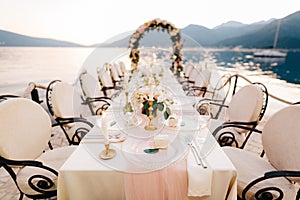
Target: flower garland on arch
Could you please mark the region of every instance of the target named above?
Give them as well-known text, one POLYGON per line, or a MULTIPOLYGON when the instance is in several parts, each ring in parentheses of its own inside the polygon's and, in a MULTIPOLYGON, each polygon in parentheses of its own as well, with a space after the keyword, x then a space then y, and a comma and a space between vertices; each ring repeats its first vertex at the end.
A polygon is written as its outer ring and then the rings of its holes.
POLYGON ((130 40, 129 48, 131 48, 131 51, 129 56, 131 60, 132 67, 134 70, 137 66, 139 61, 139 52, 138 48, 139 44, 139 41, 143 36, 145 32, 156 29, 164 31, 167 30, 169 34, 173 44, 173 50, 174 52, 173 57, 174 61, 172 67, 178 72, 182 71, 182 67, 181 63, 182 59, 181 51, 182 47, 181 41, 180 30, 165 20, 158 19, 154 19, 141 25, 131 37, 130 40))

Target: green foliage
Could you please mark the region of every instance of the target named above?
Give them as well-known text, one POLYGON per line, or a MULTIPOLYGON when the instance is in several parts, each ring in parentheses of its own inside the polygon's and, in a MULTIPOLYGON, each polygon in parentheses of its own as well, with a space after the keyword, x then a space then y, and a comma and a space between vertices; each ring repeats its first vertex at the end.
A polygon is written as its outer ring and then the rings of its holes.
MULTIPOLYGON (((164 112, 164 116, 165 120, 166 118, 167 120, 171 113, 171 112, 170 108, 166 106, 163 102, 158 102, 157 99, 154 99, 152 107, 153 107, 153 116, 156 117, 157 115, 157 110, 162 112, 163 110, 164 112), (165 112, 164 110, 165 107, 165 112)), ((144 101, 146 102, 143 102, 142 114, 144 114, 148 116, 149 116, 149 110, 150 104, 149 106, 149 101, 144 101)))

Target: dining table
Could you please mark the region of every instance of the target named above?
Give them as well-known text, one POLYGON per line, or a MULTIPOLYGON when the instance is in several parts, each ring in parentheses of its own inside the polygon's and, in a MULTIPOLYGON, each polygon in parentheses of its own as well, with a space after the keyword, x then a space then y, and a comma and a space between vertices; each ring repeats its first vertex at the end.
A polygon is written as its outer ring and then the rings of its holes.
POLYGON ((111 200, 127 199, 150 199, 157 200, 176 199, 180 200, 187 199, 201 199, 205 200, 212 199, 218 200, 223 199, 233 200, 237 199, 237 174, 236 169, 210 132, 208 125, 210 118, 199 114, 193 106, 198 99, 186 95, 176 77, 168 68, 159 70, 152 86, 151 79, 144 81, 148 71, 132 74, 123 92, 113 100, 112 105, 105 111, 105 115, 87 117, 95 126, 86 134, 76 149, 59 170, 58 183, 58 200, 70 199, 75 200, 90 199, 105 199, 111 200), (145 105, 140 103, 140 100, 149 100, 153 97, 158 100, 167 100, 162 111, 157 110, 154 117, 141 112, 145 105), (168 106, 169 112, 167 118, 164 114, 168 106), (113 151, 113 155, 105 157, 109 151, 113 151), (128 109, 128 105, 132 106, 132 109, 128 109))

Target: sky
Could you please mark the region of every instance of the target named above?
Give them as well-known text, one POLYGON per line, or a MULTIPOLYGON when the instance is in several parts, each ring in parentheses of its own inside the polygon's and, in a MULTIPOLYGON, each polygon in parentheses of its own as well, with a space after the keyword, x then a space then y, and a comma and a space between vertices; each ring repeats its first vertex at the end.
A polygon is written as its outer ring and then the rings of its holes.
POLYGON ((140 0, 0 0, 0 29, 30 36, 63 40, 88 45, 105 42, 112 37, 128 31, 133 31, 146 22, 156 18, 167 20, 175 26, 179 28, 183 28, 190 24, 195 24, 204 26, 208 28, 212 28, 228 21, 237 21, 246 24, 252 23, 273 18, 281 18, 300 10, 300 0, 240 0, 185 0, 181 1, 177 0, 150 0, 146 1, 140 0))

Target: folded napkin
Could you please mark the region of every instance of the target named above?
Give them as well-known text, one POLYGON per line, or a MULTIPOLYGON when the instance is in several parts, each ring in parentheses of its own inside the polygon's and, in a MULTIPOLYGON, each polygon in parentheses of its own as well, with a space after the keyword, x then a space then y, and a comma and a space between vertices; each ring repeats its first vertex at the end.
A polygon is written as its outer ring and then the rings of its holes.
POLYGON ((187 157, 187 162, 188 182, 188 196, 195 196, 193 197, 199 196, 197 197, 207 196, 211 195, 212 175, 212 171, 210 167, 204 168, 200 165, 198 165, 193 154, 192 150, 190 150, 187 157))

